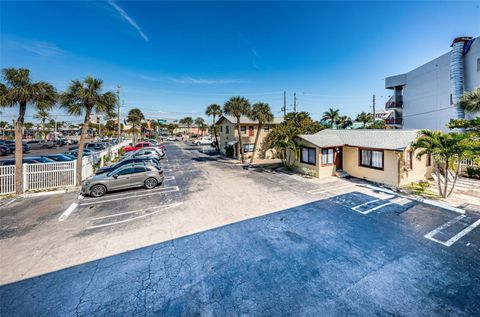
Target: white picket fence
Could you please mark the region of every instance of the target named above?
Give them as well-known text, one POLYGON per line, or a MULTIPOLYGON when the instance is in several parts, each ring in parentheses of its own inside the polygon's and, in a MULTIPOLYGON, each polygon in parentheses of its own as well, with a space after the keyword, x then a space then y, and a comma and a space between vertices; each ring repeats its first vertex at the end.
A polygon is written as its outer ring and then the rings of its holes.
MULTIPOLYGON (((61 188, 75 186, 76 182, 76 170, 77 160, 67 162, 44 163, 34 164, 23 164, 23 183, 24 191, 33 190, 45 190, 55 188, 61 188)), ((103 166, 105 157, 108 156, 112 158, 118 156, 118 150, 129 143, 127 141, 109 148, 94 155, 82 158, 82 181, 94 174, 94 170, 93 166, 100 161, 100 166, 103 166)), ((15 192, 15 166, 0 166, 0 195, 10 194, 15 192)))

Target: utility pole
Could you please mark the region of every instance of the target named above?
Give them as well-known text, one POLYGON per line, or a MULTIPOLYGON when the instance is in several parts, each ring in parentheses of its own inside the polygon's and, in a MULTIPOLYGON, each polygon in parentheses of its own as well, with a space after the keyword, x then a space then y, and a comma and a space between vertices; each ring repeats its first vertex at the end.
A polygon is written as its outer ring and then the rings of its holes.
POLYGON ((376 112, 375 105, 376 107, 375 102, 376 102, 375 99, 375 94, 373 94, 372 106, 373 108, 373 121, 375 124, 375 114, 376 112))
POLYGON ((297 111, 296 95, 296 93, 294 93, 294 94, 294 113, 298 112, 297 111))
POLYGON ((284 91, 284 100, 283 109, 282 109, 284 113, 284 115, 285 117, 287 113, 286 112, 286 91, 284 91))
POLYGON ((120 113, 120 86, 121 85, 117 84, 117 111, 118 129, 117 133, 118 143, 122 142, 121 141, 121 130, 120 113))

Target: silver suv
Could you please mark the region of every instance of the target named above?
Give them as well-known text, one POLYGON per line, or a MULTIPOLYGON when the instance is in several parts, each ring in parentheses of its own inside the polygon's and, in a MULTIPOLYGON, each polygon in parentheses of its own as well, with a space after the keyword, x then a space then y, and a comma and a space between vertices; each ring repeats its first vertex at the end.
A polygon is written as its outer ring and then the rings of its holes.
POLYGON ((157 166, 141 164, 140 163, 123 166, 109 173, 102 174, 93 176, 83 182, 81 190, 82 194, 89 195, 93 197, 100 197, 111 191, 144 186, 147 189, 153 189, 158 185, 163 183, 164 178, 163 171, 157 166))

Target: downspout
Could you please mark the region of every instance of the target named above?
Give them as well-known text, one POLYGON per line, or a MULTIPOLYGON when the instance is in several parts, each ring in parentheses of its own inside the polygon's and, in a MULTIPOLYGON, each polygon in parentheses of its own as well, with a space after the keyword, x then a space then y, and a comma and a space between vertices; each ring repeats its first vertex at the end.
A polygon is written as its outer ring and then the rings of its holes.
POLYGON ((459 37, 455 38, 451 46, 452 48, 450 56, 450 78, 451 84, 452 102, 455 107, 456 105, 456 113, 458 119, 465 119, 465 112, 458 107, 458 101, 462 98, 464 91, 464 59, 463 61, 464 49, 465 43, 469 41, 472 37, 459 37))

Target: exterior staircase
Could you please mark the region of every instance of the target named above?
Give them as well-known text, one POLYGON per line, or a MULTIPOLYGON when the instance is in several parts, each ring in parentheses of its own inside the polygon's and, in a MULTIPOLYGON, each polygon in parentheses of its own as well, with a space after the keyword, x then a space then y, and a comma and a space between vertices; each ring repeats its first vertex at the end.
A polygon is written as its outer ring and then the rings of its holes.
POLYGON ((336 170, 336 176, 340 178, 348 178, 351 176, 348 173, 340 169, 336 170))

